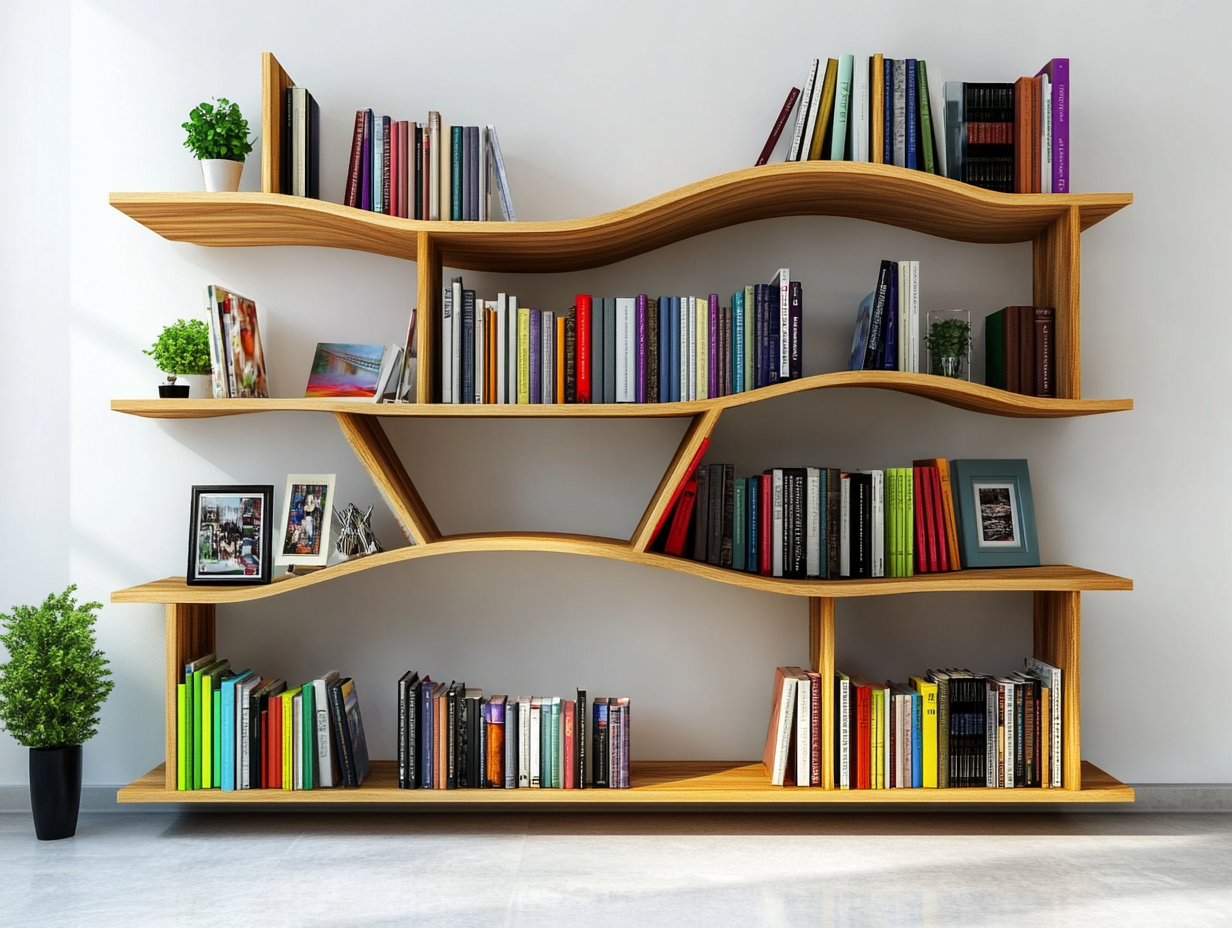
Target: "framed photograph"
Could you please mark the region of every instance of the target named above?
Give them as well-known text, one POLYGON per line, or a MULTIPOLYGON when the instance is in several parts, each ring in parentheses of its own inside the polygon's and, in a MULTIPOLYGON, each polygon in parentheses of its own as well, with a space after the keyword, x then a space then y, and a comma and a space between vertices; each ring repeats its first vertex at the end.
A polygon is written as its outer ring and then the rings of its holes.
POLYGON ((332 512, 336 474, 323 475, 293 474, 288 476, 276 541, 275 565, 326 566, 330 552, 332 512))
POLYGON ((958 525, 964 565, 972 568, 1038 566, 1040 562, 1030 480, 1027 461, 1020 459, 1004 460, 954 460, 950 465, 958 517, 958 525))
POLYGON ((187 570, 187 583, 192 584, 249 585, 270 583, 272 576, 272 554, 271 549, 273 485, 252 485, 248 486, 193 486, 192 493, 187 570))

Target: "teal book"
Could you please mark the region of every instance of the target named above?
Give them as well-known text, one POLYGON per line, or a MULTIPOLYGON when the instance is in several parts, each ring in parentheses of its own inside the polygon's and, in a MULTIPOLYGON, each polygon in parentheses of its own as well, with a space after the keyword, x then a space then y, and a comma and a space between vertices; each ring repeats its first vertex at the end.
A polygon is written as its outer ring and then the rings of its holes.
POLYGON ((313 789, 317 784, 316 764, 317 756, 317 729, 315 707, 315 689, 311 681, 301 688, 302 722, 302 789, 313 789))
POLYGON ((842 54, 839 59, 837 84, 835 90, 833 126, 829 156, 830 160, 839 161, 844 160, 848 133, 847 128, 849 116, 854 62, 854 56, 850 54, 842 54))
POLYGON ((451 190, 450 219, 457 221, 463 219, 463 148, 464 126, 451 126, 451 190))
POLYGON ((551 714, 551 697, 541 697, 540 724, 539 728, 540 736, 539 765, 540 775, 539 781, 541 788, 548 788, 551 784, 551 745, 552 737, 551 714))
POLYGON ((1004 335, 1006 311, 1002 309, 985 317, 985 384, 996 389, 1006 389, 1005 341, 1004 335))
POLYGON ((552 721, 551 730, 552 734, 551 753, 551 788, 559 789, 563 788, 563 762, 562 749, 562 705, 559 697, 552 697, 552 721))
POLYGON ((744 375, 745 335, 744 296, 743 291, 738 291, 733 294, 731 313, 732 325, 732 359, 731 363, 732 393, 744 392, 745 388, 744 375))
POLYGON ((733 522, 732 545, 732 565, 734 569, 745 571, 747 566, 747 547, 748 525, 747 500, 748 482, 747 478, 738 478, 734 480, 733 491, 733 522))
POLYGON ((252 671, 247 669, 223 681, 220 692, 221 698, 221 734, 220 738, 221 748, 221 775, 218 783, 221 789, 229 791, 236 789, 236 758, 235 754, 236 738, 236 687, 252 675, 252 671))

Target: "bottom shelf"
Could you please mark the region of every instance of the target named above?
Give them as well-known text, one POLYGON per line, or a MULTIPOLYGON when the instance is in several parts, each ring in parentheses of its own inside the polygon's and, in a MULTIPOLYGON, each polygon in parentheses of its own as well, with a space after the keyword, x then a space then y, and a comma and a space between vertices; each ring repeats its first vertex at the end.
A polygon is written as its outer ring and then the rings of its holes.
POLYGON ((635 763, 632 770, 633 789, 623 790, 401 790, 397 788, 397 769, 394 761, 374 761, 370 775, 362 788, 295 791, 269 790, 222 791, 212 790, 179 791, 166 789, 163 764, 117 792, 118 802, 235 803, 347 803, 522 804, 526 803, 651 805, 667 803, 737 803, 760 804, 854 803, 989 803, 1134 802, 1134 790, 1088 762, 1082 764, 1082 790, 982 789, 845 791, 771 786, 761 763, 658 761, 635 763))

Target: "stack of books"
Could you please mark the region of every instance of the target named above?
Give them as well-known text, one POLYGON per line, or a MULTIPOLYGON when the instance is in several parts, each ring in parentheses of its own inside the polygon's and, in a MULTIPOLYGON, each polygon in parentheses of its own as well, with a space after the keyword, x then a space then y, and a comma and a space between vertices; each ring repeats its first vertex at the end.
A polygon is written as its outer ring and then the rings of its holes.
POLYGON ((579 293, 573 306, 561 313, 519 306, 518 297, 501 293, 493 300, 481 300, 456 277, 443 290, 441 325, 441 396, 444 403, 666 403, 721 397, 802 377, 802 288, 785 267, 767 284, 748 285, 723 301, 715 292, 706 297, 670 296, 600 297, 579 293))
POLYGON ((919 373, 919 354, 920 273, 918 261, 883 260, 880 264, 876 288, 859 303, 849 363, 849 370, 885 370, 919 373))
POLYGON ((944 458, 916 460, 912 467, 850 472, 820 467, 773 468, 755 476, 736 478, 733 464, 699 464, 705 443, 660 520, 652 544, 652 549, 725 568, 789 579, 862 579, 961 570, 958 527, 948 461, 944 458))
POLYGON ((361 785, 371 769, 354 680, 333 671, 301 685, 289 687, 284 679, 262 677, 251 670, 233 671, 230 662, 211 653, 185 665, 184 682, 177 684, 177 789, 186 790, 215 788, 223 790, 268 789, 296 790, 361 785))
POLYGON ((402 218, 427 220, 486 221, 493 219, 493 191, 497 192, 505 220, 516 220, 500 143, 494 126, 453 126, 442 123, 439 112, 430 112, 426 123, 392 120, 366 109, 356 113, 345 191, 345 205, 402 218))
POLYGON ((588 704, 586 690, 578 690, 576 698, 484 696, 482 690, 459 682, 439 683, 409 671, 398 682, 398 750, 399 788, 408 789, 543 789, 630 788, 630 699, 601 697, 588 704))
POLYGON ((213 396, 217 398, 267 398, 269 394, 266 379, 265 364, 257 318, 257 309, 254 301, 218 286, 209 285, 205 297, 209 328, 209 341, 213 396))
POLYGON ((284 116, 280 138, 280 192, 289 195, 319 199, 319 155, 320 113, 318 104, 306 88, 295 86, 286 89, 284 116))
POLYGON ((1056 397, 1055 348, 1055 309, 1050 307, 1010 306, 989 315, 985 321, 985 341, 986 385, 1019 394, 1042 397, 1056 397))

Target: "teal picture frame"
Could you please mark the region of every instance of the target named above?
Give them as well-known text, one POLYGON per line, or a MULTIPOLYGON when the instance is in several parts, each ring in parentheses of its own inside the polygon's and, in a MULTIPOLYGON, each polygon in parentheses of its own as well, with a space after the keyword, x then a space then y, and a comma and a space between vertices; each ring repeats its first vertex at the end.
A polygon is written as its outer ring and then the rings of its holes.
POLYGON ((959 459, 950 462, 963 567, 978 569, 1041 566, 1028 461, 1024 459, 959 459))

